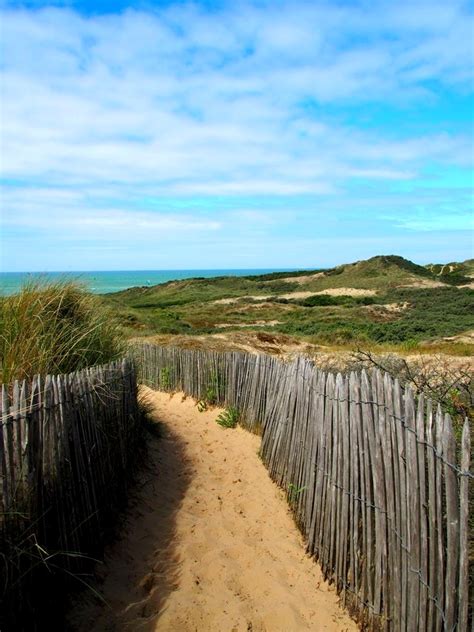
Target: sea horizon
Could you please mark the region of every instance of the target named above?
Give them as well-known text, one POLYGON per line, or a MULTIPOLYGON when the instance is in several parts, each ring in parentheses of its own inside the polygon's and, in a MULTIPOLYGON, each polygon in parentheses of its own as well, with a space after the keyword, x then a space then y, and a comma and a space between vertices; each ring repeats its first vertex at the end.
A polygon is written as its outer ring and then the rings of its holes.
POLYGON ((210 278, 222 276, 245 276, 265 274, 276 272, 290 272, 305 268, 240 268, 238 269, 193 269, 171 270, 113 270, 83 271, 79 270, 39 272, 0 272, 0 295, 10 295, 16 293, 27 282, 34 281, 76 280, 85 285, 88 290, 97 294, 104 294, 121 291, 133 287, 149 287, 172 281, 184 280, 194 278, 210 278))

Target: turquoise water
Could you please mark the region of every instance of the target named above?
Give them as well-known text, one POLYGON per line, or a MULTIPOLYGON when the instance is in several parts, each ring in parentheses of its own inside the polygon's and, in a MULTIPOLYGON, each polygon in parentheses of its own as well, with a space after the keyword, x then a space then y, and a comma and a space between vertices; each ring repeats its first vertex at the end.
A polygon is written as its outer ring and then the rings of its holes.
POLYGON ((107 271, 30 273, 24 272, 8 272, 0 273, 0 293, 5 295, 17 292, 24 282, 34 280, 43 280, 72 279, 80 281, 93 293, 107 293, 114 292, 137 286, 151 286, 171 281, 199 277, 209 278, 219 276, 242 276, 264 274, 272 272, 291 271, 292 269, 278 268, 280 269, 238 269, 232 270, 228 269, 216 270, 168 270, 146 271, 107 271))

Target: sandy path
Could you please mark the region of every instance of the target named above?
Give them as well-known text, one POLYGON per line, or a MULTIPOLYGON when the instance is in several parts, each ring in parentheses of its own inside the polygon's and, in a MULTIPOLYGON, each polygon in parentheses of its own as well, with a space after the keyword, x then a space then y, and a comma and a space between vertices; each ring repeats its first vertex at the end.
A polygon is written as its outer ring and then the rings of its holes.
POLYGON ((151 439, 150 460, 129 513, 121 539, 107 552, 102 585, 98 588, 110 606, 79 604, 71 613, 71 626, 78 630, 93 631, 132 630, 194 632, 290 632, 302 630, 331 631, 357 630, 356 626, 339 607, 337 595, 323 580, 318 566, 305 555, 301 538, 288 511, 283 492, 272 483, 258 456, 259 438, 241 429, 224 430, 214 422, 219 411, 198 412, 194 402, 178 394, 172 396, 147 390, 146 396, 152 403, 155 417, 163 427, 161 439, 151 439))

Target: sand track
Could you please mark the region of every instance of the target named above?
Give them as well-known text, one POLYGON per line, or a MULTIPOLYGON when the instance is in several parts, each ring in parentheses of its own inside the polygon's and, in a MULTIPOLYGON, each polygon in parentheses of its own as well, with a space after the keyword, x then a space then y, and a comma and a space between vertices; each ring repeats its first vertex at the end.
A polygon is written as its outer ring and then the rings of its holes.
POLYGON ((112 631, 241 632, 352 631, 358 628, 339 607, 337 595, 323 580, 319 567, 305 555, 304 546, 287 507, 283 492, 272 483, 258 456, 259 438, 241 429, 224 430, 214 422, 219 411, 198 412, 194 402, 178 394, 172 396, 147 390, 145 395, 153 407, 153 415, 163 428, 161 438, 150 440, 149 460, 138 485, 120 538, 107 552, 101 583, 97 588, 109 605, 98 605, 89 595, 71 611, 70 626, 79 631, 112 631))

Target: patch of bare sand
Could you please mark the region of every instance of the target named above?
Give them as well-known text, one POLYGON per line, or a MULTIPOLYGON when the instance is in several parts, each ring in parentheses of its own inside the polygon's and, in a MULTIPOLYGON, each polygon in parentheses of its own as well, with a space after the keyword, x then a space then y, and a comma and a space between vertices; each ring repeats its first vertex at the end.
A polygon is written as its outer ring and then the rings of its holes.
POLYGON ((315 292, 307 291, 294 291, 296 292, 291 292, 283 294, 278 295, 277 298, 282 299, 303 299, 307 298, 316 294, 315 292))
POLYGON ((147 343, 168 346, 175 346, 187 349, 201 349, 221 352, 236 351, 243 351, 254 354, 261 353, 266 353, 287 358, 291 358, 297 355, 313 355, 324 346, 312 344, 300 338, 274 332, 243 330, 224 331, 219 333, 196 335, 157 334, 152 336, 134 338, 130 342, 147 343))
MULTIPOLYGON (((279 278, 278 281, 293 283, 303 285, 312 281, 316 279, 324 277, 326 275, 325 271, 311 274, 292 277, 279 278)), ((269 280, 264 283, 270 284, 276 282, 273 280, 269 280)))
POLYGON ((256 321, 252 323, 219 323, 214 325, 215 328, 226 328, 239 327, 244 328, 261 327, 265 326, 272 327, 282 323, 280 322, 282 321, 274 320, 267 321, 263 320, 259 320, 261 321, 256 321))
MULTIPOLYGON (((442 338, 432 341, 433 345, 441 342, 470 344, 474 345, 474 330, 470 330, 459 334, 442 338)), ((430 343, 426 343, 427 345, 430 343)))
POLYGON ((209 342, 209 337, 211 337, 211 343, 216 349, 223 350, 234 350, 243 351, 254 354, 263 353, 289 358, 299 355, 308 355, 312 350, 320 348, 296 338, 283 334, 262 331, 260 332, 251 332, 233 331, 228 333, 211 334, 208 338, 203 340, 204 346, 201 348, 208 348, 209 342))
POLYGON ((246 295, 246 296, 218 299, 211 302, 214 304, 220 304, 224 305, 233 304, 238 302, 242 300, 246 300, 265 301, 271 298, 269 295, 246 295))
POLYGON ((329 288, 316 293, 334 296, 350 296, 354 297, 367 296, 373 296, 377 294, 377 290, 371 289, 367 289, 344 287, 337 288, 329 288))
POLYGON ((407 302, 404 302, 400 303, 391 303, 383 304, 380 306, 389 312, 394 313, 400 313, 406 311, 409 307, 409 303, 407 302))
MULTIPOLYGON (((318 366, 326 370, 344 370, 353 365, 353 353, 357 348, 347 349, 312 343, 304 339, 270 331, 233 330, 229 331, 223 330, 219 333, 200 335, 183 335, 161 334, 133 339, 133 342, 154 344, 166 346, 175 346, 187 349, 196 349, 211 350, 219 352, 242 351, 254 354, 265 353, 285 359, 293 359, 297 356, 302 355, 312 358, 318 366)), ((427 360, 432 357, 434 363, 439 363, 441 357, 456 369, 460 363, 466 360, 465 356, 452 355, 448 350, 442 352, 442 347, 434 353, 432 349, 433 345, 441 345, 445 343, 461 343, 472 344, 474 353, 474 334, 471 330, 460 334, 423 343, 424 352, 420 355, 420 349, 413 351, 397 349, 390 351, 374 351, 374 356, 380 358, 388 353, 405 358, 409 361, 417 354, 427 360)), ((396 317, 396 312, 390 315, 396 317)), ((366 308, 378 307, 374 305, 366 308)))
POLYGON ((429 279, 421 279, 415 276, 413 282, 408 283, 397 286, 403 288, 403 287, 414 288, 430 288, 447 287, 448 285, 442 282, 429 279))
POLYGON ((260 439, 241 429, 224 430, 215 423, 218 410, 199 413, 193 401, 147 390, 146 395, 153 408, 153 417, 164 425, 164 436, 152 442, 149 465, 119 541, 108 550, 101 593, 109 606, 81 604, 70 616, 73 629, 90 632, 99 631, 240 632, 355 631, 358 626, 339 608, 337 595, 323 580, 319 567, 305 554, 301 537, 294 524, 283 494, 271 481, 257 455, 260 439))
POLYGON ((330 288, 316 292, 314 291, 297 291, 281 294, 274 297, 267 295, 252 295, 230 298, 219 299, 212 302, 215 304, 232 304, 244 300, 266 301, 272 298, 285 299, 303 299, 322 294, 336 296, 373 296, 377 294, 377 290, 343 287, 339 288, 330 288))

